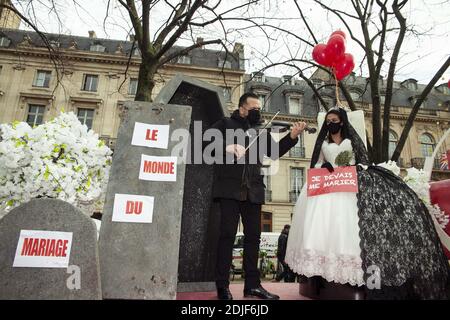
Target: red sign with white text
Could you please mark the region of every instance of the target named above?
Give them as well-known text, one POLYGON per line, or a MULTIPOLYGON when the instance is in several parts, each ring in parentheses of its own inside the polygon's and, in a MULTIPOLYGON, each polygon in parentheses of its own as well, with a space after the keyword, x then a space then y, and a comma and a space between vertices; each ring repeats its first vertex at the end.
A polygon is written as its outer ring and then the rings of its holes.
POLYGON ((356 168, 355 166, 350 166, 346 167, 338 167, 334 169, 334 172, 330 173, 327 168, 312 169, 308 169, 307 178, 307 196, 309 197, 323 194, 341 192, 349 192, 358 193, 358 188, 356 168))

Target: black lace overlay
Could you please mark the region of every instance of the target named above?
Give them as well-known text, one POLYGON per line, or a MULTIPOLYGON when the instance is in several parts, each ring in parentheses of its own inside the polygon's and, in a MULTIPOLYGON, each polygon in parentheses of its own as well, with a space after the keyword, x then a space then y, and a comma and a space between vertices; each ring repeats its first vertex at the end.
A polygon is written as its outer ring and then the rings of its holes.
POLYGON ((367 290, 368 298, 409 298, 414 297, 422 299, 450 299, 450 268, 448 263, 431 217, 425 205, 409 187, 397 176, 386 169, 378 166, 370 166, 367 170, 359 168, 358 173, 359 192, 357 196, 358 200, 361 254, 366 282, 370 273, 366 272, 370 266, 374 266, 380 270, 381 290, 367 290))

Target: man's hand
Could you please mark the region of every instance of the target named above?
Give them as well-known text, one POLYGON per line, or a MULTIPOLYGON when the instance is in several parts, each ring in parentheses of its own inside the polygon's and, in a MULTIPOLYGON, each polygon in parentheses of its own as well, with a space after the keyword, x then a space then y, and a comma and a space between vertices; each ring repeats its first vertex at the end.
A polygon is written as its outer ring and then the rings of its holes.
POLYGON ((295 139, 303 132, 307 125, 305 122, 294 122, 290 133, 290 137, 293 139, 295 139))
POLYGON ((246 154, 245 147, 241 146, 243 145, 235 144, 231 144, 233 145, 228 145, 226 148, 226 152, 235 154, 236 158, 239 159, 246 154))

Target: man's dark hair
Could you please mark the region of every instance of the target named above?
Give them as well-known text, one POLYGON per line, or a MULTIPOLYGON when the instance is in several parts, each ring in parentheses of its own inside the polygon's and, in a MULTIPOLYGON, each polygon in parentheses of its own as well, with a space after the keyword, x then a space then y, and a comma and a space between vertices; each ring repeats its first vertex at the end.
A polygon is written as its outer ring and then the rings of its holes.
POLYGON ((253 98, 257 99, 259 98, 256 94, 249 92, 248 93, 244 93, 240 98, 239 100, 239 104, 238 106, 240 107, 247 102, 247 98, 253 98))

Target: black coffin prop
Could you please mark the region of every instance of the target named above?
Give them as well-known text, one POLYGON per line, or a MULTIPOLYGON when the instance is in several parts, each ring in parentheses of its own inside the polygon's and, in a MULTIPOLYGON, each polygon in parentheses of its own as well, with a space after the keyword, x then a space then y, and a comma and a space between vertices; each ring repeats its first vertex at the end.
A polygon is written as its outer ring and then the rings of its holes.
MULTIPOLYGON (((215 290, 214 281, 214 273, 216 253, 219 232, 220 216, 219 206, 212 201, 212 190, 214 166, 205 164, 187 164, 186 168, 184 189, 178 273, 178 292, 206 291, 215 290)), ((220 88, 210 84, 182 75, 177 75, 163 87, 154 102, 187 105, 192 106, 192 111, 190 129, 191 138, 196 140, 189 145, 187 158, 193 160, 192 152, 194 145, 201 143, 201 137, 194 137, 194 121, 202 121, 201 129, 202 133, 223 116, 230 116, 221 97, 220 88)))

